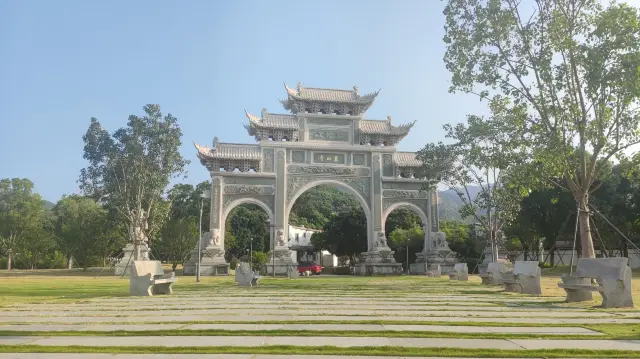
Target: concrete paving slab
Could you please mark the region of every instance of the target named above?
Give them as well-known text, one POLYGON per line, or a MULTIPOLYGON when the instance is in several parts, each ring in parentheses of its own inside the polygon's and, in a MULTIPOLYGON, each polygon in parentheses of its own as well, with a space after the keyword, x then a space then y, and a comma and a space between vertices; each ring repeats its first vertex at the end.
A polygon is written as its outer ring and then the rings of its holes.
POLYGON ((188 325, 180 324, 120 324, 88 325, 80 324, 58 325, 0 325, 0 330, 7 331, 96 331, 100 332, 123 331, 183 330, 208 330, 241 331, 271 331, 278 330, 301 331, 396 331, 470 333, 529 334, 557 334, 580 335, 602 335, 602 333, 579 327, 502 327, 468 326, 420 325, 392 325, 370 324, 257 324, 249 323, 245 324, 192 324, 188 325))
MULTIPOLYGON (((316 355, 283 355, 227 354, 115 354, 93 353, 72 354, 56 353, 0 353, 0 359, 180 359, 184 358, 189 359, 407 359, 407 357, 387 356, 338 356, 316 355)), ((411 357, 411 359, 462 359, 450 357, 445 358, 441 357, 411 357)), ((467 357, 464 359, 481 359, 467 357)), ((484 359, 497 359, 495 358, 481 358, 484 359)), ((524 358, 514 358, 518 359, 524 358)))
POLYGON ((578 349, 601 350, 640 350, 640 343, 621 340, 532 340, 528 339, 516 340, 488 339, 423 338, 396 338, 362 337, 290 337, 248 336, 229 337, 209 336, 186 337, 182 336, 147 336, 125 337, 92 336, 88 337, 52 337, 46 338, 22 337, 0 338, 0 345, 7 343, 9 339, 15 341, 9 345, 24 344, 28 340, 30 345, 51 346, 91 346, 114 347, 126 346, 147 347, 175 347, 179 346, 194 347, 240 346, 245 347, 252 347, 278 345, 302 346, 371 347, 394 346, 417 348, 451 348, 521 350, 540 349, 578 349))
POLYGON ((120 337, 91 336, 87 337, 59 337, 41 338, 30 343, 31 345, 52 346, 96 346, 111 347, 128 346, 141 347, 145 346, 160 347, 209 347, 230 346, 257 347, 277 345, 304 346, 368 347, 397 346, 418 348, 441 347, 484 348, 509 349, 522 349, 522 347, 506 340, 497 339, 493 340, 481 339, 456 339, 402 338, 364 337, 286 337, 244 336, 235 337, 203 336, 192 337, 178 336, 164 336, 158 337, 150 336, 120 337))
POLYGON ((23 336, 0 336, 0 345, 20 345, 31 344, 39 340, 44 338, 45 337, 23 336))
POLYGON ((0 318, 35 318, 96 316, 113 317, 117 316, 126 317, 160 317, 180 315, 193 315, 204 316, 229 315, 250 316, 258 311, 262 315, 310 315, 375 316, 388 315, 426 317, 436 316, 459 317, 526 317, 541 318, 545 317, 558 318, 569 318, 573 317, 588 318, 621 317, 608 312, 566 311, 491 311, 459 310, 422 310, 408 311, 398 310, 394 311, 382 310, 373 310, 326 308, 310 308, 306 307, 294 309, 240 309, 236 308, 224 309, 189 310, 155 310, 133 311, 118 311, 84 312, 80 311, 70 312, 4 312, 0 314, 0 318))
POLYGON ((307 321, 311 322, 332 321, 377 321, 400 322, 435 321, 440 322, 465 322, 535 324, 611 324, 640 324, 640 319, 618 318, 551 318, 529 317, 523 318, 495 317, 478 317, 466 316, 462 317, 448 316, 350 316, 328 315, 309 316, 301 315, 223 315, 213 316, 191 315, 177 315, 175 316, 151 316, 93 317, 89 316, 79 317, 70 316, 60 317, 0 317, 0 323, 14 324, 37 323, 69 323, 74 324, 123 323, 169 323, 173 324, 197 321, 202 322, 254 322, 277 321, 307 321))

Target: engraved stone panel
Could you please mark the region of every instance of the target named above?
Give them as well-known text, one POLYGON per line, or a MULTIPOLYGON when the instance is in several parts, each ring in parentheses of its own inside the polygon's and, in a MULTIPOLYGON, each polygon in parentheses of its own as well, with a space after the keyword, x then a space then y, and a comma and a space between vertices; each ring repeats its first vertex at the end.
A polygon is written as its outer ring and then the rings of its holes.
POLYGON ((254 185, 275 186, 275 178, 253 177, 231 176, 228 177, 223 177, 225 185, 235 185, 233 184, 242 185, 254 185))
POLYGON ((384 154, 383 157, 383 176, 388 177, 392 177, 393 175, 393 166, 392 155, 388 154, 384 154))
POLYGON ((349 134, 348 131, 338 130, 313 129, 312 129, 309 129, 309 136, 310 140, 327 141, 333 141, 348 142, 349 138, 349 134))
POLYGON ((274 172, 274 150, 272 149, 264 149, 263 152, 263 164, 264 172, 274 172))
POLYGON ((390 190, 388 189, 383 191, 383 195, 384 197, 395 198, 427 198, 427 193, 423 191, 400 190, 390 190))
POLYGON ((345 155, 343 154, 327 153, 320 153, 314 152, 313 157, 314 162, 317 163, 327 163, 344 164, 345 162, 345 155))
POLYGON ((297 163, 304 163, 305 161, 305 151, 294 151, 296 150, 292 151, 292 159, 291 157, 292 162, 297 163))
POLYGON ((435 232, 439 232, 439 224, 438 203, 438 196, 437 191, 432 191, 431 194, 431 231, 435 233, 435 232))
POLYGON ((365 165, 365 154, 359 153, 357 153, 353 155, 353 164, 356 165, 360 166, 365 165))
POLYGON ((349 126, 352 120, 350 119, 325 118, 307 118, 307 123, 312 125, 329 126, 349 126))

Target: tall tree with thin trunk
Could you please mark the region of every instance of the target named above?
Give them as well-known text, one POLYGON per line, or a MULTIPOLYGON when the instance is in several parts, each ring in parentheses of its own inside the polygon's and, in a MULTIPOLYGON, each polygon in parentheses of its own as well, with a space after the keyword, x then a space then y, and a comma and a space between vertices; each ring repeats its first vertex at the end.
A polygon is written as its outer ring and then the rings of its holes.
POLYGON ((39 195, 33 192, 34 185, 30 180, 17 178, 9 179, 8 178, 0 180, 0 250, 6 254, 8 259, 7 267, 8 271, 12 269, 12 261, 18 249, 25 247, 23 241, 29 240, 30 236, 42 229, 46 217, 46 213, 39 195))
POLYGON ((512 123, 513 128, 523 129, 527 138, 531 143, 533 156, 547 168, 543 172, 549 181, 557 177, 563 178, 563 183, 555 183, 571 192, 580 210, 580 233, 583 257, 595 257, 589 222, 589 196, 594 190, 594 186, 609 159, 622 155, 624 150, 640 142, 639 124, 640 72, 640 28, 637 9, 628 5, 612 3, 604 7, 599 0, 448 0, 444 13, 446 17, 444 41, 446 45, 445 63, 452 76, 451 90, 475 94, 482 98, 506 97, 514 111, 523 114, 522 118, 512 123))
POLYGON ((182 133, 175 117, 169 114, 163 116, 158 105, 145 105, 143 116, 130 115, 126 127, 118 129, 111 135, 101 126, 97 119, 93 118, 84 137, 84 158, 89 162, 89 166, 81 170, 80 181, 81 188, 86 195, 99 199, 118 212, 130 228, 130 240, 139 248, 143 237, 150 238, 161 228, 168 215, 170 207, 160 203, 170 180, 184 173, 184 166, 188 163, 179 152, 182 133))

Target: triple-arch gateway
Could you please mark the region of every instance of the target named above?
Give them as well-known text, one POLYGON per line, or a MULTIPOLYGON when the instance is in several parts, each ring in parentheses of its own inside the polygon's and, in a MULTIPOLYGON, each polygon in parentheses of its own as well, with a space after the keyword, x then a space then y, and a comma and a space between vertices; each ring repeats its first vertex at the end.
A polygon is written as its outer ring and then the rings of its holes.
POLYGON ((219 142, 216 136, 212 148, 195 144, 200 162, 209 170, 211 177, 211 201, 210 232, 206 233, 200 251, 196 246, 184 268, 184 274, 195 274, 198 253, 202 253, 201 270, 202 275, 228 275, 229 266, 224 257, 225 226, 226 218, 234 207, 247 203, 258 205, 267 212, 271 225, 270 237, 271 249, 266 267, 268 274, 284 275, 295 262, 288 246, 289 213, 296 199, 307 190, 319 185, 333 185, 353 195, 361 205, 366 215, 368 251, 361 254, 354 273, 361 275, 388 275, 401 274, 403 268, 394 259, 386 239, 384 228, 386 218, 394 209, 405 208, 414 212, 420 217, 425 229, 425 247, 411 267, 411 274, 425 274, 427 264, 440 264, 443 272, 451 271, 455 262, 455 253, 449 249, 443 233, 439 231, 437 204, 437 192, 422 191, 424 180, 416 177, 421 164, 414 152, 397 152, 395 147, 409 132, 415 123, 394 125, 390 116, 385 120, 370 120, 363 117, 380 92, 360 95, 357 86, 350 90, 310 88, 299 85, 294 90, 285 85, 288 97, 280 102, 290 114, 275 114, 263 109, 259 117, 246 112, 249 123, 244 126, 258 144, 240 144, 219 142))

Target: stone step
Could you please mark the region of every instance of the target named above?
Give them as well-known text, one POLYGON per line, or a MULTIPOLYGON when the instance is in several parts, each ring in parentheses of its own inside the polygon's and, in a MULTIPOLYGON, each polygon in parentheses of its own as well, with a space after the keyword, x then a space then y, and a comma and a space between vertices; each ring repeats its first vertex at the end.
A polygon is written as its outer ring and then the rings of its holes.
POLYGON ((535 339, 466 339, 444 338, 396 338, 374 337, 341 337, 277 336, 273 337, 265 336, 144 336, 124 337, 102 336, 78 336, 48 337, 17 336, 13 337, 0 337, 0 345, 73 346, 122 347, 257 347, 280 345, 306 347, 324 347, 328 346, 343 347, 384 347, 389 346, 411 348, 450 348, 473 349, 525 350, 540 349, 572 349, 595 350, 640 350, 640 341, 630 340, 557 340, 535 339))

